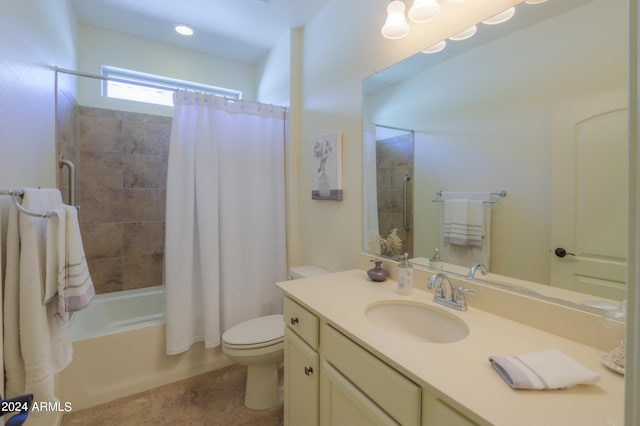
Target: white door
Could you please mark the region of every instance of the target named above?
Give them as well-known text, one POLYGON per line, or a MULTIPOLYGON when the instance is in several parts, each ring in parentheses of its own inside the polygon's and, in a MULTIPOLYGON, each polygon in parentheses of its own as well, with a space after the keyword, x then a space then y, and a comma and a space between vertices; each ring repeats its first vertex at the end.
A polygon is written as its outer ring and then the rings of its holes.
POLYGON ((625 298, 628 201, 628 102, 626 89, 599 93, 562 102, 553 108, 552 186, 551 285, 618 300, 625 298))

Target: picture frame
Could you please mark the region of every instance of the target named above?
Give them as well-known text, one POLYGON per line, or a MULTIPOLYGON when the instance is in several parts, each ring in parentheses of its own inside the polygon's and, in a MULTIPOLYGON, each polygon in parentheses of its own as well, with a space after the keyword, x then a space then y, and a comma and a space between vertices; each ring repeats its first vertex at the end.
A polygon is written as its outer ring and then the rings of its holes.
POLYGON ((313 173, 312 199, 317 200, 324 200, 343 201, 342 174, 342 132, 337 131, 315 137, 311 140, 312 146, 312 175, 313 173))

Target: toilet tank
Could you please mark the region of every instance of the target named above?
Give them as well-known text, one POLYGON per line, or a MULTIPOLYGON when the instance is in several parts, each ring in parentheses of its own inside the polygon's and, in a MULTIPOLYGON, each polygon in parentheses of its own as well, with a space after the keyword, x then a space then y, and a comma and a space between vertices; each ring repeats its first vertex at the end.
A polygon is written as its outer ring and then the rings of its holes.
POLYGON ((296 266, 289 269, 289 279, 294 279, 307 278, 312 276, 325 274, 332 273, 328 270, 314 265, 302 265, 300 266, 296 266))

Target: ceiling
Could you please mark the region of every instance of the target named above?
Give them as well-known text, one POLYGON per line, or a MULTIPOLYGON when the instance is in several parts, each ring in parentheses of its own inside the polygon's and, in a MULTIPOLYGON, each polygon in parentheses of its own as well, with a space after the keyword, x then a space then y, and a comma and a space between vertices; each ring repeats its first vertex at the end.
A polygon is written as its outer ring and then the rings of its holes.
POLYGON ((161 43, 199 51, 216 56, 252 64, 261 60, 269 50, 289 29, 303 26, 331 0, 134 0, 71 0, 79 22, 155 41, 161 43), (187 24, 196 31, 192 37, 179 36, 172 28, 177 24, 187 24))

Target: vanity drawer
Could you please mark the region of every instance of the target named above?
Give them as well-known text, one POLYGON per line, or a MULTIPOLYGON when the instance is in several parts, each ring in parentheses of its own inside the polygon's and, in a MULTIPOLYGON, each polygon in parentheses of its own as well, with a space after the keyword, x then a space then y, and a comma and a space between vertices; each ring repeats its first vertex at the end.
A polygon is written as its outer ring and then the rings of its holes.
POLYGON ((326 360, 374 402, 402 425, 419 425, 421 421, 421 388, 413 382, 330 326, 324 324, 322 328, 322 351, 326 360))
POLYGON ((319 336, 319 320, 317 316, 296 302, 285 296, 284 301, 283 314, 286 325, 305 341, 309 345, 315 350, 318 350, 319 336))

